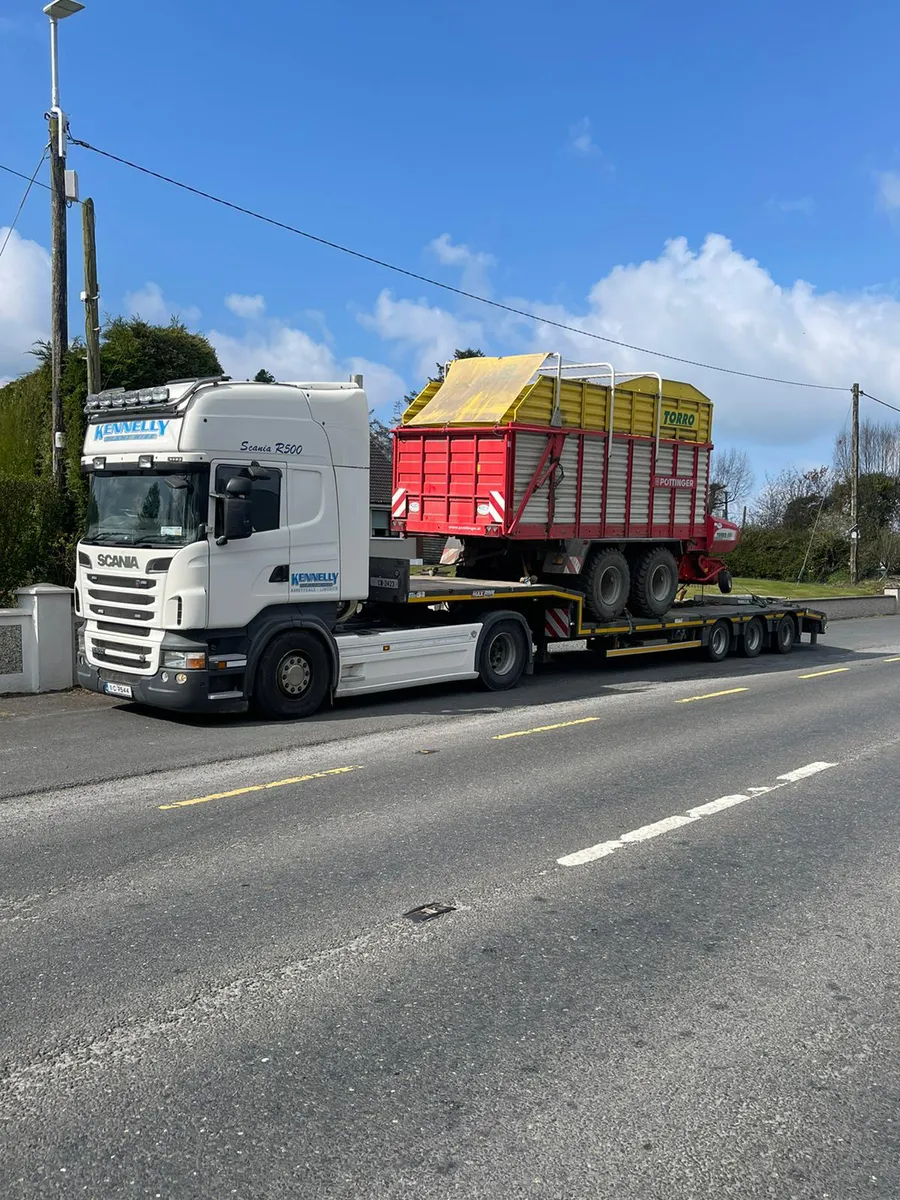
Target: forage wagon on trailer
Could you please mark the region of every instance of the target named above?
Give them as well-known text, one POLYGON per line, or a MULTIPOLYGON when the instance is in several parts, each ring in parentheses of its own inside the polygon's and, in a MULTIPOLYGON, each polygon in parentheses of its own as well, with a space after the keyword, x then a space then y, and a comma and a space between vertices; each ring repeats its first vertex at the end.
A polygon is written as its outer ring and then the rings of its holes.
POLYGON ((659 617, 671 607, 680 583, 718 583, 724 592, 730 591, 730 576, 721 557, 738 544, 738 526, 707 513, 713 403, 693 386, 650 373, 622 374, 607 363, 565 364, 559 354, 535 354, 498 358, 470 358, 451 362, 442 379, 431 382, 407 409, 395 434, 392 527, 406 536, 441 535, 453 539, 446 557, 466 577, 556 582, 581 593, 591 617, 608 621, 630 611, 634 616, 659 617))

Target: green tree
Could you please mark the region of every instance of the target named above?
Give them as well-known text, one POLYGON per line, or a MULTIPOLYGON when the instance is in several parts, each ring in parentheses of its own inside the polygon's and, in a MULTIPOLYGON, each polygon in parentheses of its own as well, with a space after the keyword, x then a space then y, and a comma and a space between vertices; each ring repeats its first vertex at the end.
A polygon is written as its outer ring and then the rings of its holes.
POLYGON ((267 369, 261 368, 254 377, 254 382, 265 383, 270 384, 276 382, 275 376, 271 374, 267 369))
MULTIPOLYGON (((33 351, 38 361, 34 369, 0 389, 0 473, 11 495, 25 496, 24 481, 35 484, 27 494, 36 496, 30 516, 23 508, 21 545, 30 547, 27 554, 3 580, 5 590, 40 580, 62 583, 71 582, 74 547, 85 517, 87 490, 79 468, 85 428, 86 370, 83 345, 77 340, 71 344, 64 366, 61 385, 67 446, 65 494, 52 502, 41 499, 51 469, 49 345, 38 341, 33 351), (40 538, 27 532, 40 528, 40 538)), ((167 325, 153 325, 138 318, 119 318, 108 321, 101 340, 101 375, 103 388, 121 387, 131 389, 161 384, 174 379, 219 376, 223 372, 213 347, 203 335, 191 332, 176 318, 167 325)), ((7 532, 14 543, 18 535, 14 526, 7 532)))

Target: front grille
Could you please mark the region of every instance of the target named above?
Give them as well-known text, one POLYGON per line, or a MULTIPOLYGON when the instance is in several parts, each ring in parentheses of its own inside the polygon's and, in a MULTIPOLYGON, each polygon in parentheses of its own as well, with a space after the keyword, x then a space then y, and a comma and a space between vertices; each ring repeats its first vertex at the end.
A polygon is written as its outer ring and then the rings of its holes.
POLYGON ((155 597, 149 594, 140 594, 123 597, 119 592, 99 589, 88 589, 87 594, 91 599, 119 603, 126 603, 136 606, 146 606, 153 605, 155 597))
POLYGON ((151 633, 150 629, 140 627, 115 624, 107 622, 97 622, 97 628, 102 631, 112 633, 120 633, 143 638, 149 637, 151 633))
MULTIPOLYGON (((118 622, 125 623, 131 622, 152 625, 157 614, 159 595, 156 580, 141 576, 117 576, 89 574, 85 598, 85 615, 95 618, 104 618, 108 622, 118 622)), ((145 636, 142 629, 140 635, 145 636)))
POLYGON ((156 581, 142 577, 128 576, 111 576, 92 573, 88 575, 88 581, 92 584, 107 587, 141 590, 156 588, 156 581))
POLYGON ((106 665, 128 667, 138 671, 147 669, 151 664, 152 647, 135 646, 96 638, 91 638, 90 646, 93 656, 99 664, 106 665))

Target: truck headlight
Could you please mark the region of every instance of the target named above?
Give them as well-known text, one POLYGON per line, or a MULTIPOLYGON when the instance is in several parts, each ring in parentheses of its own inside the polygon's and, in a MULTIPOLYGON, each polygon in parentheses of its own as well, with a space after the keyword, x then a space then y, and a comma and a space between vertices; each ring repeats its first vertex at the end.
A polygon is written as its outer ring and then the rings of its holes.
POLYGON ((162 655, 162 666, 177 669, 201 670, 206 668, 206 652, 192 651, 185 651, 163 650, 162 655))

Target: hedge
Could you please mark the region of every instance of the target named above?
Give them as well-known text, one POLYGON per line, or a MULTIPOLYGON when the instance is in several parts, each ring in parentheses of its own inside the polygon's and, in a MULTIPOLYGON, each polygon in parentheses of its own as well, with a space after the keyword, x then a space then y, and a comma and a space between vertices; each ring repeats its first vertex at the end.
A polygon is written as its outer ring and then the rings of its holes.
POLYGON ((810 549, 810 535, 808 531, 791 531, 748 527, 743 530, 738 546, 728 557, 728 567, 733 575, 739 577, 791 581, 797 579, 805 560, 804 580, 823 583, 836 572, 847 566, 849 559, 849 540, 831 533, 823 533, 816 536, 810 549))
POLYGON ((66 532, 72 525, 68 502, 47 478, 31 479, 0 474, 0 606, 14 606, 16 588, 45 582, 71 586, 74 575, 74 536, 66 532))

